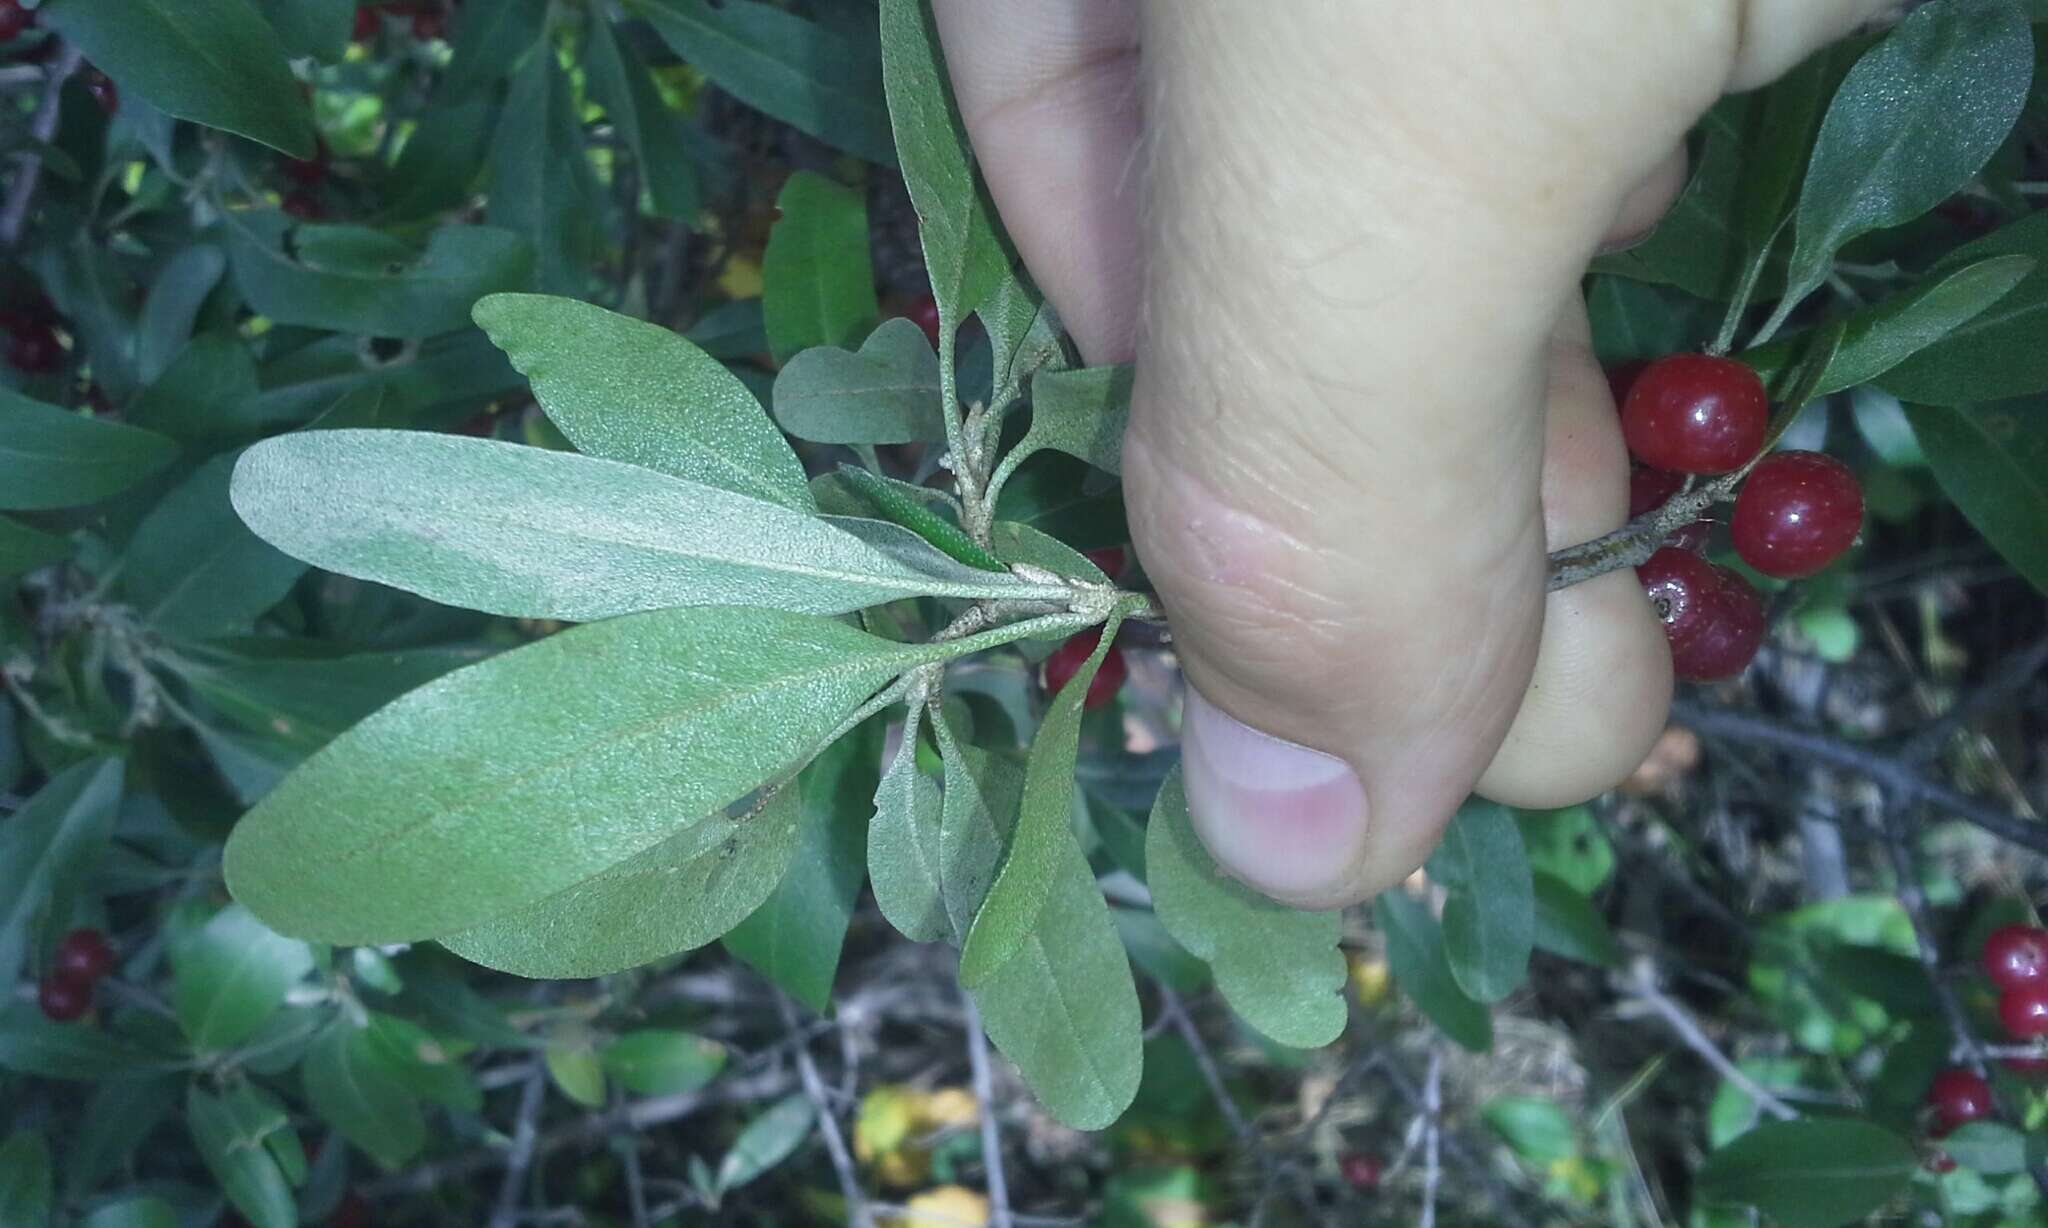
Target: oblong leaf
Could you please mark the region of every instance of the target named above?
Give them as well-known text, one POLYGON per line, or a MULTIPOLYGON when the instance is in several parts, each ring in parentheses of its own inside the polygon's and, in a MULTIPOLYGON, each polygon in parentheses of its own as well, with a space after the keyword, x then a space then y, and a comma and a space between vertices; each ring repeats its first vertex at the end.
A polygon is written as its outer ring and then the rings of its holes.
POLYGON ((472 316, 531 384, 537 402, 580 452, 807 511, 815 508, 801 464, 752 394, 727 368, 681 336, 665 328, 568 298, 523 294, 494 294, 476 303, 472 316))
POLYGON ((2048 405, 2038 400, 1946 409, 1909 404, 1903 407, 1916 437, 1943 490, 1998 553, 2039 590, 2048 593, 2048 537, 2041 529, 2048 521, 2048 405))
POLYGON ((1856 1222, 1883 1205, 1909 1184, 1920 1162, 1909 1144, 1871 1122, 1846 1118, 1807 1118, 1760 1125, 1709 1156, 1698 1176, 1700 1195, 1710 1201, 1751 1205, 1787 1228, 1828 1228, 1856 1222))
POLYGON ((655 611, 575 628, 444 677, 394 702, 309 759, 239 823, 226 846, 225 868, 230 889, 276 929, 328 941, 359 944, 417 940, 480 925, 567 889, 659 844, 791 766, 876 688, 932 652, 876 639, 839 622, 759 609, 714 607, 655 611))
POLYGON ((30 510, 81 506, 114 495, 167 466, 179 451, 175 443, 156 433, 67 411, 0 388, 0 510, 30 510))
POLYGON ((283 1004, 291 987, 309 973, 315 964, 308 944, 270 931, 244 906, 230 904, 204 926, 171 945, 174 974, 173 1005, 178 1020, 195 1045, 204 1050, 226 1049, 254 1035, 283 1004))
POLYGON ((235 508, 257 533, 287 553, 332 571, 393 585, 442 602, 504 615, 584 621, 648 609, 711 604, 749 604, 816 613, 837 613, 914 595, 988 597, 1018 594, 1023 581, 993 572, 985 583, 963 584, 920 573, 819 520, 789 508, 617 462, 480 439, 411 432, 335 430, 276 437, 249 448, 236 468, 232 490, 235 508))
POLYGON ((1473 1052, 1486 1052, 1492 1045, 1491 1017, 1485 1006, 1468 997, 1451 974, 1439 925, 1422 903, 1398 889, 1383 891, 1374 901, 1375 916, 1385 937, 1389 970, 1404 992, 1450 1038, 1473 1052))
POLYGON ((229 228, 229 253, 235 280, 252 307, 273 321, 342 332, 418 340, 466 328, 472 303, 490 292, 525 288, 533 276, 535 254, 526 240, 511 230, 479 225, 451 225, 430 232, 424 251, 385 233, 357 226, 296 226, 282 214, 254 212, 236 216, 229 228))
POLYGON ((777 199, 777 216, 762 258, 764 325, 774 359, 783 363, 810 347, 850 345, 879 315, 869 243, 865 197, 812 171, 800 170, 791 175, 777 199))
POLYGON ((0 516, 0 580, 36 569, 66 557, 70 553, 71 543, 66 538, 37 531, 8 518, 0 516))
POLYGON ((1340 915, 1337 911, 1309 911, 1282 905, 1224 876, 1194 832, 1177 766, 1161 785, 1146 835, 1145 866, 1156 913, 1170 934, 1193 955, 1209 963, 1225 999, 1246 1022, 1281 1044, 1308 1049, 1328 1044, 1341 1034, 1349 1017, 1342 993, 1348 973, 1339 949, 1340 915))
POLYGON ((294 1228, 299 1223, 291 1188, 266 1143, 272 1134, 290 1128, 284 1110, 264 1094, 245 1084, 216 1097, 194 1085, 187 1099, 186 1123, 201 1157, 231 1204, 257 1228, 294 1228))
POLYGON ((804 350, 790 359, 776 377, 772 398, 775 419, 782 429, 800 438, 822 443, 896 444, 945 440, 938 358, 920 327, 909 319, 896 318, 878 325, 856 353, 826 345, 804 350))
POLYGON ((319 1117, 385 1168, 395 1168, 408 1162, 426 1142, 425 1119, 407 1078, 411 1071, 391 1061, 368 1028, 339 1019, 312 1044, 301 1066, 301 1075, 308 1102, 319 1117))
POLYGON ((143 624, 163 635, 192 639, 248 632, 255 619, 281 600, 306 570, 304 563, 283 553, 248 531, 230 504, 229 489, 234 458, 223 456, 210 461, 168 493, 138 526, 126 552, 117 590, 134 606, 143 624))
POLYGON ((1605 920, 1588 899, 1571 885, 1551 874, 1539 872, 1534 875, 1535 912, 1534 917, 1534 945, 1554 954, 1603 967, 1614 967, 1620 964, 1621 951, 1605 920))
POLYGON ((2048 321, 2048 211, 2037 211, 1949 254, 1936 269, 1967 268, 2004 257, 2026 257, 2035 263, 2025 279, 2007 295, 1881 377, 1878 383, 1902 399, 1918 403, 1950 405, 1999 400, 2048 391, 2048 347, 2038 343, 2048 321))
POLYGON ((1450 887, 1441 922, 1445 950, 1453 977, 1466 993, 1480 1002, 1496 1002, 1507 996, 1525 977, 1535 929, 1535 904, 1531 872, 1519 828, 1504 806, 1474 798, 1459 809, 1428 865, 1431 876, 1450 887))
POLYGON ((782 789, 758 811, 736 818, 720 813, 694 823, 660 843, 591 878, 530 905, 440 939, 443 945, 478 964, 528 977, 562 979, 606 975, 700 947, 720 937, 758 908, 780 881, 796 848, 800 808, 795 787, 782 789))
POLYGON ((1031 423, 1017 450, 1027 453, 1051 447, 1083 460, 1109 473, 1120 473, 1124 433, 1129 417, 1134 368, 1125 365, 1039 372, 1032 380, 1031 423))
POLYGON ((878 906, 892 926, 913 942, 932 942, 951 936, 943 895, 940 840, 943 803, 938 786, 916 765, 922 709, 909 713, 898 750, 876 789, 874 818, 868 836, 868 867, 878 906))
POLYGON ((36 918, 46 910, 53 896, 70 890, 106 854, 124 787, 124 764, 122 759, 95 757, 59 770, 0 827, 0 998, 12 987, 32 944, 36 918))
POLYGON ((159 111, 253 139, 299 159, 316 155, 311 113, 275 32, 249 0, 48 0, 38 11, 42 19, 83 50, 86 57, 159 111))

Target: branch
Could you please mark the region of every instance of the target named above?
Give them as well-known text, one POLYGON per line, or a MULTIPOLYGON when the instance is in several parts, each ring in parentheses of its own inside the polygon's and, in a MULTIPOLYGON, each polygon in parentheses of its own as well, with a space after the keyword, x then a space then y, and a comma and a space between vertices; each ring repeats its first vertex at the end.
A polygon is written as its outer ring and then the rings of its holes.
POLYGON ((2003 663, 1995 677, 1953 706, 1950 711, 1907 739, 1899 749, 1899 758, 1907 763, 1918 764, 1934 757, 1977 716, 1996 709, 1998 705, 2022 691, 2048 663, 2048 636, 2044 636, 2023 652, 2003 663))
MULTIPOLYGON (((825 1086, 806 1043, 799 1043, 794 1050, 803 1088, 816 1108, 820 1132, 834 1168, 847 1205, 850 1228, 873 1228, 873 1219, 825 1086)), ((777 991, 777 1002, 787 1029, 794 1036, 801 1036, 802 1028, 793 1002, 787 995, 777 991)))
MULTIPOLYGON (((36 149, 20 151, 22 169, 9 188, 4 207, 0 207, 0 247, 11 248, 18 243, 38 186, 43 167, 43 158, 36 149)), ((82 56, 76 46, 61 44, 50 62, 44 94, 30 123, 30 132, 36 142, 47 145, 54 137, 58 124, 63 83, 78 69, 82 56)))
POLYGON ((519 1192, 535 1155, 538 1138, 536 1123, 546 1088, 545 1078, 537 1071, 528 1078, 522 1093, 506 1170, 501 1181, 495 1209, 489 1221, 490 1228, 513 1228, 518 1214, 519 1192))
POLYGON ((1932 780, 1907 761, 1883 751, 1787 726, 1752 714, 1712 708, 1681 699, 1672 705, 1673 719, 1701 734, 1800 754, 1817 761, 1859 774, 1879 785, 1896 804, 1920 802, 1948 812, 1985 831, 2038 854, 2048 855, 2048 824, 2034 822, 1932 780))
POLYGON ((1796 1119, 1798 1113, 1744 1072, 1719 1049, 1684 1008, 1660 989, 1649 960, 1638 960, 1629 987, 1640 1002, 1667 1024, 1683 1043, 1710 1066, 1726 1081, 1745 1093, 1764 1111, 1781 1120, 1796 1119))
POLYGON ((971 996, 963 990, 961 995, 965 1016, 965 1025, 973 1090, 980 1104, 980 1130, 988 1195, 991 1204, 989 1228, 1013 1228, 1005 1170, 1003 1164, 987 1041, 977 1008, 971 996))
POLYGON ((1430 1055, 1423 1091, 1421 1110, 1425 1122, 1424 1169, 1424 1186, 1418 1228, 1435 1228, 1438 1190, 1441 1178, 1441 1082, 1442 1060, 1441 1053, 1433 1049, 1430 1055))

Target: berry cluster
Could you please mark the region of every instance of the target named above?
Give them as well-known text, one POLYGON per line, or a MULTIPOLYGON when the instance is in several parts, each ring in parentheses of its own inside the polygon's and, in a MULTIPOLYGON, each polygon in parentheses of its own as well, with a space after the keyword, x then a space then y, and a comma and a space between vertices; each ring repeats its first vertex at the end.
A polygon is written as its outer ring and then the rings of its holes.
POLYGON ((1988 935, 1982 950, 1982 961, 1987 974, 2000 991, 1998 1013, 2005 1030, 2018 1040, 2034 1040, 2048 1035, 2048 930, 2026 925, 2007 925, 1988 935))
MULTIPOLYGON (((1796 580, 1817 573, 1847 550, 1861 530, 1864 500, 1856 477, 1842 462, 1818 453, 1790 451, 1759 457, 1767 437, 1770 403, 1760 378, 1742 362, 1713 355, 1681 354, 1609 371, 1633 465, 1630 484, 1630 517, 1651 513, 1685 489, 1689 479, 1744 471, 1729 524, 1731 544, 1742 561, 1767 576, 1796 580)), ((1746 667, 1764 638, 1765 618, 1761 596, 1738 572, 1709 563, 1701 556, 1709 526, 1702 522, 1681 527, 1637 571, 1665 627, 1678 676, 1700 682, 1734 677, 1746 667)))
MULTIPOLYGON (((1099 644, 1102 632, 1100 628, 1092 628, 1068 639, 1045 660, 1042 669, 1042 685, 1047 693, 1055 695, 1075 677, 1099 644)), ((1083 710, 1095 710, 1107 705, 1116 697, 1128 675, 1128 667, 1120 647, 1113 643, 1107 652, 1084 697, 1083 710)), ((1125 552, 1120 546, 1085 552, 1085 557, 1114 582, 1126 566, 1125 552)))
POLYGON ((57 333, 62 318, 46 296, 38 292, 20 304, 0 308, 0 331, 7 334, 6 359, 9 364, 28 374, 46 374, 58 370, 64 363, 65 351, 57 333))
POLYGON ((58 943, 51 966, 38 985, 38 1003, 43 1013, 53 1021, 66 1022, 78 1019, 91 1008, 95 984, 112 972, 116 964, 116 955, 105 933, 97 929, 81 928, 66 933, 58 943))

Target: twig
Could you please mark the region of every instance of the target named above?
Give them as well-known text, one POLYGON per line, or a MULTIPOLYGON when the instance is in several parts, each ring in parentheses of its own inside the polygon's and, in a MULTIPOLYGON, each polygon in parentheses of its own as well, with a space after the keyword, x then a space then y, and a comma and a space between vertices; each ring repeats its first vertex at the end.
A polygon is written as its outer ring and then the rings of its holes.
POLYGON ((528 1079, 522 1092, 511 1149, 493 1213, 489 1221, 490 1228, 514 1228, 518 1215, 520 1190, 535 1155, 538 1138, 536 1124, 546 1087, 545 1078, 538 1071, 528 1079))
MULTIPOLYGON (((795 1048, 795 1057, 804 1090, 816 1108, 820 1132, 846 1201, 850 1228, 873 1228, 873 1220, 851 1156, 838 1123, 835 1109, 806 1043, 795 1048)), ((802 1027, 794 1002, 785 994, 777 991, 777 1003, 787 1030, 794 1035, 801 1035, 802 1027)))
POLYGON ((1440 1148, 1441 1144, 1441 1084, 1442 1062, 1441 1052, 1432 1049, 1424 1083, 1422 1108, 1425 1124, 1424 1167, 1424 1187, 1418 1228, 1435 1228, 1438 1190, 1441 1178, 1440 1148))
POLYGON ((1630 988, 1639 1001, 1666 1023, 1685 1045, 1710 1066, 1726 1081, 1746 1093, 1760 1109, 1781 1120, 1796 1119, 1800 1114, 1743 1071, 1720 1050, 1685 1009, 1660 989, 1650 962, 1646 959, 1637 961, 1632 975, 1630 988))
MULTIPOLYGON (((1470 1151, 1456 1135, 1440 1134, 1440 1151, 1485 1188, 1502 1221, 1517 1228, 1531 1228, 1530 1222, 1517 1206, 1499 1177, 1487 1163, 1470 1151)), ((1418 1109, 1424 1102, 1423 1092, 1408 1075, 1392 1059, 1378 1063, 1379 1072, 1402 1098, 1418 1109)))
POLYGON ((2048 664, 2048 636, 2044 636, 2026 650, 2002 664, 1997 676, 1954 705, 1949 712, 1911 736, 1899 748, 1898 759, 1910 764, 1918 764, 1934 757, 1973 720, 2024 689, 2048 664))
POLYGON ((633 1220, 634 1228, 649 1228, 652 1223, 647 1203, 644 1176, 639 1150, 640 1140, 638 1134, 629 1132, 623 1138, 622 1158, 626 1181, 629 1207, 633 1220))
MULTIPOLYGON (((43 167, 43 158, 36 149, 20 150, 21 170, 9 188, 4 207, 0 207, 0 247, 11 248, 18 242, 38 186, 43 167)), ((30 123, 30 132, 36 142, 47 145, 53 138, 58 125, 63 84, 77 69, 82 59, 81 51, 66 42, 60 45, 50 63, 44 94, 30 123)))
POLYGON ((1672 715, 1680 723, 1704 735, 1790 751, 1833 766, 1858 773, 1878 784, 1898 804, 1921 802, 1950 813, 1991 834, 2039 854, 2048 855, 2048 824, 2035 823, 1928 778, 1911 764, 1885 752, 1795 728, 1750 714, 1712 708, 1682 699, 1673 704, 1672 715))
POLYGON ((990 1209, 990 1228, 1013 1228, 990 1065, 987 1042, 977 1008, 970 995, 963 990, 961 994, 973 1090, 980 1104, 980 1132, 990 1209))
POLYGON ((1174 990, 1162 984, 1159 988, 1164 1012, 1171 1019, 1171 1025, 1188 1046, 1201 1076, 1234 1136, 1255 1149, 1263 1165, 1265 1158, 1257 1137, 1229 1092, 1211 1053, 1197 1030, 1180 997, 1174 990))

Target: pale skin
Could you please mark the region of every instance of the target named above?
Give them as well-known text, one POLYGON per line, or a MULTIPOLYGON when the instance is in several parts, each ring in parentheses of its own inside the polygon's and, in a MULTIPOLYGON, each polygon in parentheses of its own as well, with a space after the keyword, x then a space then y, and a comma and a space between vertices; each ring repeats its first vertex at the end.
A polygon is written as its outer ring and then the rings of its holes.
POLYGON ((1766 84, 1818 47, 1892 7, 1874 0, 1001 0, 935 0, 962 112, 1006 227, 1089 361, 1139 363, 1124 477, 1136 546, 1167 607, 1191 689, 1183 759, 1195 826, 1225 869, 1280 900, 1318 908, 1353 903, 1403 878, 1425 858, 1468 791, 1516 805, 1553 806, 1593 796, 1626 776, 1662 731, 1673 680, 1657 619, 1626 569, 1545 597, 1545 552, 1615 530, 1626 519, 1627 463, 1609 390, 1592 356, 1579 279, 1594 253, 1647 232, 1683 184, 1683 134, 1722 93, 1766 84))

